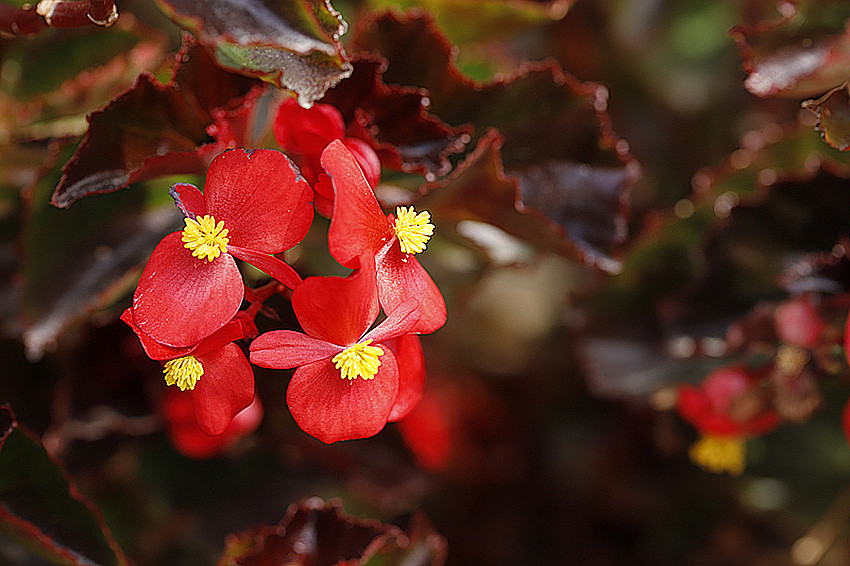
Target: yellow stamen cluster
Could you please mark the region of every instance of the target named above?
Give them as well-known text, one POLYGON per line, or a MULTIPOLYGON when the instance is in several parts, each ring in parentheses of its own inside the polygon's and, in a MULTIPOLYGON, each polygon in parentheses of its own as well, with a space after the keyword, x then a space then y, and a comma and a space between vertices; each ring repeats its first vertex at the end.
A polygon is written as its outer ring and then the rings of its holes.
POLYGON ((224 221, 216 223, 215 218, 209 215, 203 215, 195 219, 185 218, 185 228, 182 233, 182 239, 184 246, 192 251, 192 255, 200 259, 206 259, 211 262, 227 251, 228 237, 228 229, 224 228, 224 221))
POLYGON ((360 377, 365 380, 369 380, 374 378, 381 363, 378 357, 385 353, 381 348, 374 346, 370 346, 372 340, 368 339, 364 341, 349 347, 336 355, 332 359, 336 368, 340 370, 342 378, 352 380, 360 377))
POLYGON ((196 384, 204 372, 202 365, 194 356, 190 355, 168 361, 164 365, 163 371, 166 384, 170 386, 177 385, 181 391, 189 390, 193 390, 196 384))
POLYGON ((706 470, 718 474, 727 472, 733 475, 741 475, 745 468, 746 445, 743 439, 731 437, 704 436, 689 448, 689 456, 692 462, 706 470))
POLYGON ((425 250, 426 244, 434 232, 434 225, 430 223, 430 213, 426 211, 421 212, 417 214, 412 206, 408 208, 402 207, 397 207, 396 212, 396 217, 394 229, 398 239, 402 252, 409 254, 419 253, 425 250))
POLYGON ((781 344, 777 350, 775 358, 775 366, 782 374, 790 376, 798 376, 809 361, 810 357, 809 353, 804 349, 797 346, 786 344, 781 344))

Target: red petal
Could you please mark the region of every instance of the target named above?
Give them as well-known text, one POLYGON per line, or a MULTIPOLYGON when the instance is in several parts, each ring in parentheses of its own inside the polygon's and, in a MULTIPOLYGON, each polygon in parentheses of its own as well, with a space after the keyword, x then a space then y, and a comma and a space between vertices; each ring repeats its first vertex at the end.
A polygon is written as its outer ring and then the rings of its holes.
POLYGON ((418 301, 411 299, 403 303, 390 312, 384 320, 379 325, 362 337, 364 340, 370 338, 377 342, 384 342, 401 336, 410 333, 412 328, 415 328, 420 318, 418 310, 418 301))
POLYGON ((394 229, 382 211, 374 194, 354 156, 341 141, 337 140, 328 145, 322 155, 321 161, 325 171, 332 177, 335 194, 334 211, 328 235, 329 247, 331 253, 336 260, 346 267, 355 267, 360 254, 366 251, 376 254, 389 241, 395 237, 394 229))
POLYGON ((239 309, 244 293, 244 287, 240 273, 233 258, 227 254, 223 254, 212 262, 194 257, 181 241, 181 232, 175 232, 166 236, 154 250, 142 274, 133 298, 133 314, 137 327, 154 340, 168 346, 181 347, 194 345, 213 333, 230 321, 239 309))
POLYGON ((248 434, 258 427, 263 417, 263 408, 258 397, 246 408, 237 414, 221 435, 208 435, 201 430, 195 417, 191 392, 169 387, 167 391, 163 409, 169 436, 176 449, 186 457, 198 459, 210 458, 222 452, 239 438, 248 434))
POLYGON ((274 136, 279 145, 285 150, 304 155, 304 134, 319 136, 325 140, 325 145, 332 140, 343 137, 345 124, 341 114, 336 107, 326 104, 315 104, 309 109, 303 107, 293 98, 285 100, 280 106, 273 127, 274 136))
POLYGON ((398 426, 404 440, 411 449, 420 465, 431 470, 443 470, 449 462, 454 443, 452 435, 451 411, 445 407, 440 398, 431 393, 426 393, 414 410, 403 420, 399 422, 398 426))
POLYGON ((393 422, 405 418, 418 403, 422 397, 426 376, 424 358, 420 340, 418 336, 413 334, 408 334, 384 343, 394 352, 399 370, 399 388, 395 403, 387 420, 393 422))
POLYGON ((398 370, 395 359, 390 351, 384 347, 385 354, 380 357, 381 365, 377 374, 372 380, 357 379, 353 380, 343 379, 330 360, 319 361, 300 367, 295 372, 287 390, 287 403, 296 422, 304 431, 326 443, 373 436, 382 430, 386 423, 398 392, 398 370))
POLYGON ((250 347, 250 359, 252 363, 266 368, 281 369, 291 368, 333 357, 342 350, 340 346, 290 330, 277 330, 263 333, 253 341, 250 347))
POLYGON ((228 252, 237 258, 247 262, 291 289, 294 289, 301 284, 302 280, 298 274, 293 268, 283 261, 274 256, 268 254, 234 246, 228 246, 228 252))
POLYGON ((240 312, 222 328, 210 336, 206 338, 195 348, 193 352, 195 356, 201 356, 211 352, 222 348, 228 344, 246 337, 245 332, 247 326, 243 320, 240 320, 240 312))
POLYGON ((171 347, 161 344, 152 339, 139 329, 134 320, 132 309, 128 308, 121 314, 120 319, 130 326, 137 336, 147 356, 154 360, 160 361, 173 359, 187 355, 191 352, 194 346, 183 347, 179 348, 171 347))
POLYGON ((380 182, 381 164, 379 157, 372 147, 364 141, 358 138, 344 138, 341 142, 349 149, 356 159, 363 172, 370 186, 374 187, 380 182))
POLYGON ((446 306, 441 293, 429 275, 413 255, 401 252, 399 245, 395 243, 380 256, 376 257, 378 290, 380 303, 386 312, 392 311, 407 300, 414 299, 419 301, 418 311, 421 317, 419 321, 410 332, 421 333, 430 333, 442 327, 446 320, 446 306))
POLYGON ((282 252, 294 246, 306 235, 312 221, 313 209, 311 204, 312 190, 300 176, 288 157, 276 150, 260 149, 249 151, 237 149, 224 152, 213 159, 208 171, 204 191, 208 212, 218 221, 223 221, 229 232, 228 236, 232 245, 271 254, 282 252))
POLYGON ((203 365, 204 373, 192 391, 192 397, 195 416, 202 431, 213 436, 223 433, 235 416, 252 403, 254 396, 254 381, 252 369, 241 349, 232 343, 220 349, 198 357, 198 361, 203 365))
POLYGON ((339 277, 309 277, 293 292, 292 305, 296 316, 307 334, 325 341, 344 346, 355 344, 374 322, 380 311, 378 303, 374 266, 374 262, 369 256, 364 256, 362 268, 345 278, 339 277))
POLYGON ((199 189, 193 185, 185 183, 177 183, 171 187, 169 191, 177 206, 183 211, 184 215, 192 217, 195 216, 202 216, 207 214, 206 202, 203 195, 199 189))
POLYGON ((330 179, 327 175, 322 174, 319 180, 314 187, 316 191, 314 195, 314 200, 313 204, 316 212, 326 218, 331 218, 333 213, 333 206, 334 202, 333 198, 328 198, 319 193, 323 181, 327 183, 330 187, 331 183, 330 179))

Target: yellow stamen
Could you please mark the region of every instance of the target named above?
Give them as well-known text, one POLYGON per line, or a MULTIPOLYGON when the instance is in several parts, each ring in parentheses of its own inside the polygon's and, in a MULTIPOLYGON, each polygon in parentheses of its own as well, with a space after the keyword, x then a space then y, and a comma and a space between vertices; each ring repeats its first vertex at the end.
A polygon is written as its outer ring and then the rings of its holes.
POLYGON ((692 462, 706 470, 718 474, 727 472, 733 475, 741 475, 745 468, 746 445, 744 439, 733 437, 704 436, 689 448, 689 456, 692 462))
POLYGON ((395 224, 394 228, 402 251, 407 254, 412 254, 421 252, 425 250, 426 244, 434 232, 434 225, 430 223, 430 214, 426 210, 417 214, 412 206, 408 208, 402 207, 397 207, 395 224))
POLYGON ((351 380, 361 377, 365 380, 369 380, 374 378, 381 363, 378 357, 385 353, 381 348, 368 345, 372 342, 371 338, 349 347, 336 355, 332 359, 336 368, 341 370, 341 378, 351 380))
POLYGON ((805 350, 797 346, 786 344, 781 344, 777 350, 775 358, 775 366, 783 375, 794 376, 800 375, 803 369, 809 361, 810 357, 809 353, 805 350))
POLYGON ((206 259, 211 262, 227 251, 228 237, 228 229, 224 228, 224 221, 216 223, 215 218, 209 215, 203 215, 195 219, 185 218, 185 228, 182 233, 182 239, 184 246, 192 251, 192 255, 200 259, 206 259))
POLYGON ((164 365, 163 371, 166 384, 170 386, 176 384, 181 391, 189 390, 193 390, 197 382, 202 376, 204 372, 202 365, 194 356, 191 355, 167 361, 164 365))

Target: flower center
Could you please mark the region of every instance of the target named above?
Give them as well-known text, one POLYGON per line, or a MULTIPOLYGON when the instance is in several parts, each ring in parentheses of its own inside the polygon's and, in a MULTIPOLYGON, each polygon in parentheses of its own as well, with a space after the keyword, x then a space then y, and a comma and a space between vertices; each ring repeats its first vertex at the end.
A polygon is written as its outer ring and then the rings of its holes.
POLYGON ((341 378, 351 380, 361 377, 365 380, 369 380, 374 378, 381 363, 378 357, 385 353, 381 348, 374 346, 370 346, 371 338, 349 347, 336 355, 332 359, 336 368, 341 370, 341 378))
POLYGON ((170 386, 177 385, 181 391, 189 390, 193 390, 198 380, 200 379, 204 372, 202 364, 192 355, 188 355, 183 357, 167 361, 164 365, 163 371, 166 384, 170 386))
POLYGON ((417 214, 412 206, 408 208, 402 207, 396 207, 396 217, 394 229, 398 239, 402 252, 409 254, 419 253, 425 250, 426 244, 434 232, 434 225, 430 223, 430 214, 426 210, 417 214))
POLYGON ((184 246, 192 251, 192 255, 200 259, 206 259, 211 262, 227 251, 228 237, 228 229, 224 228, 224 221, 216 223, 215 218, 209 215, 204 215, 195 219, 185 218, 185 228, 182 233, 182 239, 184 246))
POLYGON ((733 437, 704 436, 689 448, 689 457, 694 463, 707 470, 714 473, 722 473, 727 472, 733 475, 739 475, 743 473, 745 466, 746 445, 744 439, 733 437))

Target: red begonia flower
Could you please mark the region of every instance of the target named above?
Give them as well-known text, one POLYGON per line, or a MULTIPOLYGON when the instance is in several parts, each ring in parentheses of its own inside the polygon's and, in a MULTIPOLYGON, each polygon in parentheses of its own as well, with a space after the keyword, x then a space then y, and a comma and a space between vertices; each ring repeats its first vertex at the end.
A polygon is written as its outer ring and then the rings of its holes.
POLYGON ((178 452, 190 458, 199 459, 210 458, 222 453, 240 438, 253 432, 259 425, 263 417, 263 408, 258 397, 247 407, 238 413, 222 433, 217 435, 206 434, 199 426, 194 414, 193 400, 191 392, 181 391, 177 388, 168 388, 162 407, 162 411, 165 418, 168 435, 178 452))
POLYGON ((322 165, 332 178, 335 191, 334 210, 328 234, 329 249, 334 258, 344 266, 354 268, 358 264, 360 256, 365 253, 375 257, 379 302, 387 313, 407 301, 415 298, 419 303, 420 320, 413 333, 430 333, 440 328, 446 322, 446 307, 443 297, 431 278, 414 256, 425 248, 425 244, 433 231, 427 212, 414 213, 413 209, 397 208, 398 218, 385 216, 371 187, 350 151, 338 140, 328 145, 322 155, 322 165))
POLYGON ((304 237, 312 221, 311 192, 288 158, 277 150, 229 150, 214 158, 209 168, 203 193, 190 184, 178 184, 171 188, 176 202, 186 215, 186 229, 166 236, 154 250, 142 274, 133 298, 133 313, 136 324, 155 341, 170 346, 183 347, 195 344, 231 320, 240 307, 244 293, 242 278, 234 258, 247 261, 289 287, 296 287, 302 280, 291 267, 272 255, 290 249, 304 237))
POLYGON ((737 419, 732 413, 734 401, 758 386, 752 377, 746 373, 744 369, 736 367, 728 367, 716 370, 707 376, 699 388, 688 385, 679 388, 678 409, 681 416, 703 434, 718 437, 739 437, 760 435, 777 427, 780 421, 778 414, 772 409, 765 409, 745 420, 737 419))
POLYGON ((315 191, 314 207, 322 216, 330 217, 333 210, 334 193, 329 177, 324 173, 320 161, 321 153, 329 143, 339 139, 354 155, 370 183, 374 186, 379 182, 381 169, 380 160, 371 146, 363 140, 345 137, 345 124, 341 114, 334 106, 326 104, 315 104, 309 109, 303 107, 293 98, 289 98, 281 104, 275 119, 273 130, 276 139, 281 148, 291 154, 297 159, 303 176, 315 191))
POLYGON ((254 397, 254 381, 252 368, 241 349, 232 341, 246 337, 246 323, 237 317, 208 337, 193 346, 178 348, 159 343, 138 327, 132 309, 126 309, 120 318, 136 332, 147 355, 152 359, 164 362, 165 381, 169 385, 176 385, 190 394, 195 417, 201 430, 210 435, 222 434, 236 415, 250 404, 254 397))
POLYGON ((296 368, 288 387, 287 402, 294 419, 303 430, 326 443, 373 436, 386 425, 398 397, 399 369, 394 355, 384 342, 408 333, 418 319, 415 301, 410 301, 389 312, 387 318, 369 332, 379 313, 373 259, 364 256, 363 267, 348 277, 309 277, 292 294, 292 307, 305 333, 286 330, 266 332, 253 341, 250 348, 251 361, 260 366, 278 369, 296 368))

